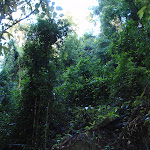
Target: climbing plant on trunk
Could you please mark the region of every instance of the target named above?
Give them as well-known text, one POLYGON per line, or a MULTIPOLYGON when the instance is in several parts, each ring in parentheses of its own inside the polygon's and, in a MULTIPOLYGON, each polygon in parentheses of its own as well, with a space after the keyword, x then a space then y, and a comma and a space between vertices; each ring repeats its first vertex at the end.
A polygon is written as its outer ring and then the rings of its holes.
POLYGON ((24 47, 24 55, 23 57, 24 63, 22 63, 22 68, 26 71, 26 75, 23 80, 24 84, 24 87, 22 91, 22 96, 21 113, 18 119, 16 127, 18 134, 16 134, 17 142, 26 144, 34 146, 36 148, 42 148, 42 149, 47 147, 47 142, 49 138, 47 133, 50 132, 49 127, 50 129, 51 117, 50 119, 52 109, 53 93, 52 94, 55 78, 54 51, 51 46, 56 42, 59 34, 59 30, 57 24, 52 20, 43 20, 39 19, 37 25, 32 25, 30 31, 28 35, 27 41, 24 47))

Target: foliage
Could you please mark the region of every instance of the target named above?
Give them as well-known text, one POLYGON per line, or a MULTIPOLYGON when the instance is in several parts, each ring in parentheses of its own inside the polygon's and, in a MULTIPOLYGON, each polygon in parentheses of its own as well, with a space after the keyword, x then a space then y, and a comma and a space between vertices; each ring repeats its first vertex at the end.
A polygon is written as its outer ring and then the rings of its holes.
MULTIPOLYGON (((47 16, 50 18, 55 18, 57 15, 58 14, 54 11, 55 7, 54 8, 55 2, 53 2, 45 0, 40 0, 36 2, 32 1, 28 1, 14 0, 8 0, 7 2, 3 0, 0 3, 0 23, 1 27, 0 32, 0 53, 2 50, 7 51, 8 51, 7 45, 1 44, 5 42, 1 42, 4 41, 7 43, 7 40, 4 34, 7 34, 9 39, 14 36, 12 34, 8 32, 8 28, 9 29, 15 25, 21 22, 21 21, 26 19, 32 15, 36 15, 40 13, 40 18, 45 18, 43 17, 47 16), (15 13, 18 13, 18 11, 20 15, 18 15, 17 14, 17 18, 13 16, 16 16, 15 13), (48 6, 51 5, 50 7, 48 6)), ((60 10, 61 8, 62 7, 58 6, 55 8, 60 10)))
POLYGON ((147 15, 147 21, 149 21, 150 19, 150 15, 149 17, 150 13, 150 2, 147 0, 144 1, 140 0, 136 0, 136 3, 141 3, 142 7, 138 12, 138 14, 141 20, 145 14, 146 17, 147 15))
POLYGON ((149 40, 148 31, 146 28, 144 29, 139 28, 138 30, 134 23, 135 22, 129 22, 128 24, 120 34, 117 39, 116 38, 114 42, 113 40, 113 46, 110 48, 113 49, 112 53, 112 57, 115 58, 117 65, 116 69, 114 70, 114 74, 112 74, 112 88, 111 86, 112 91, 114 90, 113 94, 115 94, 115 92, 117 92, 116 94, 124 99, 130 99, 134 98, 142 93, 144 88, 149 84, 148 79, 149 81, 149 60, 149 52, 148 54, 149 48, 148 43, 150 42, 149 40))
MULTIPOLYGON (((71 109, 74 117, 70 123, 71 129, 70 133, 73 133, 82 129, 91 130, 109 118, 117 116, 115 112, 117 111, 121 114, 133 112, 139 107, 144 104, 144 101, 149 101, 149 52, 149 24, 143 24, 142 28, 139 24, 140 18, 138 18, 138 12, 141 6, 139 3, 138 5, 133 1, 99 1, 99 7, 95 10, 97 14, 101 14, 102 32, 98 38, 89 38, 89 35, 85 35, 79 40, 82 40, 80 53, 75 53, 74 49, 67 49, 68 58, 76 58, 77 61, 69 64, 61 76, 61 81, 59 86, 55 88, 56 98, 61 100, 63 104, 67 105, 69 109, 71 109), (99 115, 96 106, 96 105, 103 104, 106 110, 108 103, 111 103, 111 107, 106 114, 99 115), (118 110, 115 105, 118 106, 124 110, 118 110)), ((72 44, 74 43, 66 40, 65 44, 68 42, 72 44)), ((60 58, 63 59, 68 60, 64 57, 60 58)), ((64 52, 65 48, 61 51, 64 52)))
POLYGON ((88 130, 92 130, 90 129, 94 128, 100 124, 105 120, 109 120, 108 123, 111 119, 112 120, 116 117, 118 117, 117 113, 116 115, 117 107, 113 108, 112 108, 108 105, 109 106, 104 105, 100 105, 96 107, 91 107, 90 105, 87 107, 79 107, 75 110, 74 111, 73 113, 75 114, 75 119, 71 122, 72 124, 71 128, 76 129, 76 127, 79 131, 82 127, 83 128, 88 131, 88 130))
MULTIPOLYGON (((41 1, 30 6, 30 2, 25 7, 25 11, 29 9, 29 13, 33 11, 38 13, 41 8, 42 11, 38 18, 37 23, 30 25, 27 33, 24 31, 26 41, 23 47, 23 51, 22 55, 18 52, 18 48, 14 41, 7 42, 7 49, 4 48, 5 58, 3 70, 0 74, 0 111, 1 123, 0 130, 2 134, 0 136, 0 143, 3 149, 13 148, 16 143, 22 144, 29 149, 45 149, 50 148, 59 141, 63 141, 63 136, 73 134, 82 131, 87 133, 92 131, 93 133, 101 127, 111 122, 121 119, 118 115, 125 116, 131 115, 127 124, 131 123, 132 118, 141 115, 144 119, 145 124, 149 123, 150 75, 150 69, 149 62, 150 58, 149 49, 150 42, 149 12, 145 12, 150 9, 148 1, 140 1, 116 0, 99 0, 99 6, 95 9, 95 13, 101 17, 101 32, 97 38, 90 33, 86 33, 80 38, 73 32, 68 20, 59 20, 50 19, 57 15, 54 12, 54 2, 51 3, 52 6, 48 7, 49 2, 45 1, 41 1), (47 16, 43 15, 45 11, 47 16)), ((15 4, 8 5, 8 11, 6 10, 5 2, 3 2, 3 17, 0 23, 2 24, 4 19, 10 19, 13 12, 12 10, 15 4)), ((13 20, 8 24, 3 25, 3 32, 1 29, 1 36, 17 20, 13 20)), ((22 4, 17 1, 17 7, 21 7, 27 2, 22 2, 22 4)), ((117 136, 121 134, 117 127, 117 131, 113 130, 117 136)), ((127 125, 123 130, 121 125, 122 135, 128 127, 127 125)), ((111 144, 109 145, 104 149, 112 149, 111 144)), ((23 28, 16 27, 19 31, 23 28)), ((18 10, 15 7, 14 11, 18 10)), ((27 14, 22 14, 26 17, 27 14)), ((62 8, 56 7, 60 10, 62 8)), ((11 36, 8 32, 8 36, 11 36)), ((1 44, 1 48, 4 46, 1 44)))
POLYGON ((16 50, 16 46, 14 45, 14 41, 12 41, 8 44, 10 44, 12 48, 8 55, 7 56, 4 61, 4 67, 2 71, 0 73, 0 79, 1 77, 0 84, 0 121, 0 128, 1 132, 0 139, 0 148, 3 149, 8 149, 8 145, 11 140, 10 135, 11 135, 15 125, 15 118, 19 112, 18 105, 19 105, 20 97, 20 91, 18 87, 18 69, 19 71, 18 64, 18 59, 19 55, 16 50))
POLYGON ((53 101, 53 89, 55 78, 55 63, 54 52, 56 52, 52 49, 52 45, 56 42, 59 35, 59 30, 57 24, 52 20, 45 20, 39 19, 36 25, 32 25, 28 34, 28 38, 25 46, 24 47, 24 54, 23 58, 24 62, 22 62, 22 67, 26 70, 26 74, 23 81, 25 83, 22 91, 21 112, 17 120, 16 129, 14 133, 14 137, 16 138, 16 142, 34 146, 35 148, 39 147, 43 148, 48 146, 46 141, 50 141, 51 137, 48 135, 54 132, 50 130, 53 126, 52 127, 52 118, 50 118, 53 113, 52 105, 53 101))
POLYGON ((72 66, 70 65, 75 65, 77 62, 79 54, 80 56, 81 50, 81 43, 78 39, 76 34, 72 34, 74 35, 68 35, 66 39, 63 40, 63 44, 60 49, 60 58, 62 62, 64 67, 66 68, 72 66))
POLYGON ((138 10, 138 7, 139 6, 135 5, 134 0, 129 0, 131 1, 125 0, 120 0, 122 1, 114 0, 99 0, 99 6, 94 9, 94 12, 95 14, 100 16, 101 24, 101 28, 102 32, 110 38, 112 34, 121 30, 122 30, 122 26, 123 24, 131 19, 134 21, 138 21, 139 19, 137 14, 138 10))
POLYGON ((97 39, 95 43, 96 43, 97 46, 96 47, 95 53, 96 57, 96 59, 100 59, 102 64, 104 65, 110 61, 111 59, 111 57, 109 53, 108 54, 110 41, 107 37, 108 36, 105 36, 101 34, 100 34, 98 39, 97 39))
POLYGON ((6 145, 8 136, 9 135, 11 131, 10 128, 9 124, 11 123, 10 111, 11 109, 11 101, 10 99, 11 95, 9 89, 13 86, 10 84, 9 86, 7 83, 9 80, 10 79, 6 76, 8 76, 8 72, 6 71, 2 71, 4 72, 1 72, 0 76, 1 80, 0 87, 1 85, 0 91, 1 95, 0 96, 0 121, 1 119, 0 126, 1 137, 0 135, 1 146, 4 142, 6 145))
POLYGON ((105 78, 105 72, 101 71, 102 67, 100 66, 99 68, 95 68, 95 66, 100 65, 99 61, 95 62, 92 62, 92 60, 89 56, 88 58, 84 59, 83 58, 79 59, 79 61, 76 66, 72 66, 68 68, 67 69, 63 76, 64 83, 56 89, 56 92, 65 102, 67 104, 71 107, 72 106, 82 106, 95 105, 102 102, 107 101, 107 100, 109 97, 109 91, 107 88, 108 78, 105 78), (63 97, 62 95, 63 92, 63 97))

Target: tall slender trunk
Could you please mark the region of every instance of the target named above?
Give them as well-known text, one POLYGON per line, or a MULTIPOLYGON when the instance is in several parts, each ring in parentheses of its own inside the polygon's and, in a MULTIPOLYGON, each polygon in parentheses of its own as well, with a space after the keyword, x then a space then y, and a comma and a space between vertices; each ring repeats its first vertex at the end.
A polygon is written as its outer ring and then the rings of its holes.
MULTIPOLYGON (((37 113, 36 117, 37 115, 36 119, 35 123, 36 122, 35 126, 36 130, 35 135, 35 147, 36 149, 40 148, 39 145, 40 143, 39 138, 40 134, 39 136, 39 131, 40 119, 41 105, 41 95, 39 101, 37 101, 37 113)), ((40 146, 41 146, 42 145, 40 145, 40 146)))
POLYGON ((35 144, 36 130, 36 125, 37 111, 37 98, 35 98, 34 110, 34 114, 33 127, 33 132, 32 139, 32 143, 35 144))
POLYGON ((47 108, 46 121, 45 135, 45 150, 46 150, 47 146, 47 135, 49 128, 49 124, 48 119, 49 121, 48 117, 49 119, 49 111, 50 103, 50 99, 49 99, 47 108))
POLYGON ((18 88, 20 91, 20 99, 21 97, 21 75, 20 64, 19 59, 18 57, 18 62, 19 74, 19 84, 18 88))

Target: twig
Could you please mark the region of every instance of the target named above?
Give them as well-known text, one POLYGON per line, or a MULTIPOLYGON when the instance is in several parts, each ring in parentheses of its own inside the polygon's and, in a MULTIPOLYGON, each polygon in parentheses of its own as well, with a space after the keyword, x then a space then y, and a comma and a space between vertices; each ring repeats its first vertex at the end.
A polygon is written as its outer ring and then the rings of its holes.
MULTIPOLYGON (((26 19, 32 15, 37 9, 36 7, 35 9, 23 18, 22 18, 19 20, 18 20, 11 25, 9 25, 6 29, 1 32, 0 36, 0 40, 1 40, 3 35, 5 32, 6 31, 9 29, 23 20, 26 19)), ((40 5, 42 2, 42 0, 40 0, 39 6, 40 6, 40 5)), ((39 7, 38 7, 38 8, 39 8, 39 7)))

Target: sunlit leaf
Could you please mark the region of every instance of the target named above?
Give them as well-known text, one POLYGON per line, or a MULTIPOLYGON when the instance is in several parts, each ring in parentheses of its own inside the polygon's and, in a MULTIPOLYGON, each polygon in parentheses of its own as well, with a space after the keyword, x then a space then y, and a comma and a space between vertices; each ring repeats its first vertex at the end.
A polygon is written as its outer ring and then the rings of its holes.
POLYGON ((143 18, 144 12, 143 11, 139 11, 138 14, 141 20, 142 16, 143 18))
POLYGON ((62 7, 58 6, 56 8, 57 11, 62 11, 63 10, 62 7))
POLYGON ((58 15, 61 17, 62 17, 65 15, 63 14, 58 15))
POLYGON ((50 13, 48 15, 50 19, 52 17, 52 13, 50 13))
POLYGON ((3 32, 6 33, 13 37, 13 35, 7 31, 3 32))
POLYGON ((146 6, 142 7, 138 12, 138 16, 139 14, 140 20, 142 18, 144 14, 144 10, 146 9, 146 6))
POLYGON ((32 12, 32 7, 31 3, 28 3, 29 8, 32 12))
POLYGON ((142 2, 142 0, 135 0, 136 4, 138 2, 142 2))
POLYGON ((8 35, 9 40, 12 36, 13 38, 13 35, 9 33, 8 34, 8 35))
POLYGON ((58 15, 57 14, 55 11, 53 14, 53 18, 54 18, 58 15))
POLYGON ((50 8, 51 13, 52 12, 54 11, 54 7, 52 5, 50 8))
POLYGON ((2 46, 2 49, 4 50, 5 56, 7 52, 10 52, 10 49, 5 46, 2 46))
POLYGON ((52 2, 52 5, 55 5, 55 2, 52 2))
POLYGON ((21 10, 24 14, 25 12, 25 7, 23 7, 25 6, 21 7, 21 10))
POLYGON ((150 123, 150 118, 148 116, 145 120, 144 124, 149 123, 150 123))
POLYGON ((2 39, 5 40, 7 40, 3 37, 2 35, 2 39))
POLYGON ((45 14, 46 13, 41 13, 40 17, 43 18, 44 18, 45 14))
POLYGON ((92 124, 91 121, 89 124, 93 126, 95 125, 95 120, 92 124))

